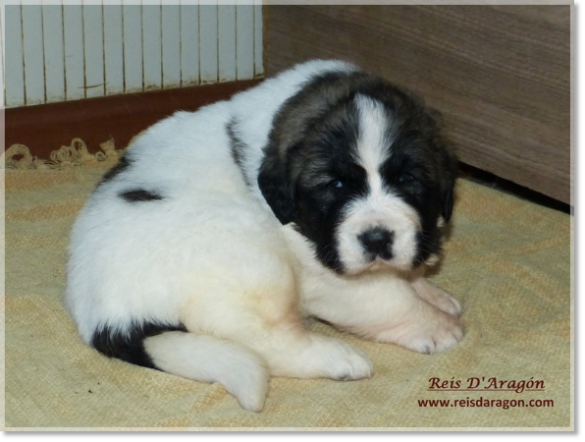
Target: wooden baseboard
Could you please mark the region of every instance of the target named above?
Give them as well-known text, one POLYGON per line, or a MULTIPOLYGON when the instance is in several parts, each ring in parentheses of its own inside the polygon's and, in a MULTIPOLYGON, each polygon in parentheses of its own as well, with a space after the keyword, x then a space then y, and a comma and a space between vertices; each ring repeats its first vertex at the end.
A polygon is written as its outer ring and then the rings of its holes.
POLYGON ((261 80, 247 80, 241 81, 185 88, 103 97, 74 101, 5 109, 6 149, 16 143, 26 145, 34 156, 45 159, 54 151, 65 145, 70 145, 73 138, 80 138, 86 143, 89 151, 93 153, 100 150, 99 144, 113 138, 118 149, 125 148, 131 138, 156 122, 180 110, 193 111, 207 104, 226 99, 238 92, 259 84, 261 80))

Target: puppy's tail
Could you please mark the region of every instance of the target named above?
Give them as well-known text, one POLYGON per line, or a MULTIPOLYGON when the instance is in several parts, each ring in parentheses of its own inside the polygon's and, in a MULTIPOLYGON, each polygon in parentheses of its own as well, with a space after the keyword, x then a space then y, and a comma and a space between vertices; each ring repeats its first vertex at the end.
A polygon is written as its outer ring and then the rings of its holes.
POLYGON ((262 410, 268 389, 269 374, 263 359, 251 350, 239 344, 209 336, 190 333, 183 327, 174 327, 149 325, 133 329, 130 333, 117 332, 104 327, 94 334, 92 343, 97 350, 109 357, 114 357, 135 364, 164 371, 176 375, 198 381, 211 383, 217 382, 223 385, 229 393, 235 396, 241 406, 245 409, 258 412, 262 410))

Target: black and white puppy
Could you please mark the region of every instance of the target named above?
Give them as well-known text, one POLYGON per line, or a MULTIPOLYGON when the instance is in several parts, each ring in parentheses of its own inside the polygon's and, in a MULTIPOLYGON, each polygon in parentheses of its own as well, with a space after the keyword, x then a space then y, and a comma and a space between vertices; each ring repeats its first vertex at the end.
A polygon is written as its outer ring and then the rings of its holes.
POLYGON ((445 350, 462 339, 459 302, 424 279, 424 268, 439 258, 441 247, 441 225, 452 216, 455 159, 445 145, 433 114, 417 97, 342 61, 313 61, 299 65, 227 101, 210 105, 194 113, 181 112, 153 126, 135 140, 117 166, 107 173, 81 212, 72 230, 66 302, 84 341, 106 355, 200 381, 221 383, 246 409, 259 411, 264 405, 269 376, 326 377, 340 380, 361 379, 372 375, 372 365, 363 353, 339 340, 312 333, 303 327, 302 317, 313 316, 370 339, 394 343, 425 353, 445 350))

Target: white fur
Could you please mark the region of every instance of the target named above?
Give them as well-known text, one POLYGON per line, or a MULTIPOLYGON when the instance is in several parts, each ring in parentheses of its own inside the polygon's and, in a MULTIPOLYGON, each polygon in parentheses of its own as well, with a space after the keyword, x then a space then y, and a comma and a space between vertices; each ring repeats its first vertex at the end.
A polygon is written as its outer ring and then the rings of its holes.
POLYGON ((390 129, 382 103, 376 101, 363 95, 358 94, 354 101, 357 107, 359 114, 359 136, 357 149, 358 155, 357 161, 366 171, 370 180, 380 180, 379 173, 379 167, 388 159, 390 150, 387 145, 392 143, 388 140, 387 133, 390 129))
POLYGON ((268 208, 251 194, 231 156, 226 126, 235 113, 253 115, 251 126, 263 129, 244 132, 258 142, 266 138, 271 116, 282 101, 297 89, 308 74, 344 64, 321 62, 287 74, 247 93, 248 99, 236 96, 232 105, 222 101, 193 113, 181 112, 151 127, 127 149, 135 162, 116 179, 102 184, 92 195, 76 221, 71 236, 66 302, 85 342, 90 344, 95 330, 106 325, 125 334, 135 322, 152 321, 174 324, 182 322, 193 336, 175 332, 168 332, 145 341, 145 348, 157 366, 172 373, 206 382, 219 381, 237 398, 243 407, 256 411, 262 408, 267 388, 267 374, 301 377, 330 377, 336 379, 358 379, 371 376, 372 366, 365 355, 340 341, 312 334, 302 328, 297 309, 297 291, 291 256, 280 232, 281 226, 268 208), (164 200, 129 203, 118 197, 119 193, 134 187, 159 192, 164 200), (250 106, 266 112, 251 112, 250 106))
POLYGON ((451 295, 433 285, 420 274, 402 275, 392 271, 384 270, 363 273, 359 275, 340 275, 321 265, 314 257, 314 253, 309 242, 289 225, 284 227, 284 233, 290 248, 297 257, 299 272, 302 276, 300 288, 302 301, 301 308, 305 315, 318 317, 347 330, 369 339, 397 344, 421 353, 432 353, 444 350, 456 344, 462 337, 462 329, 456 317, 461 313, 461 306, 451 295))
POLYGON ((344 220, 340 223, 337 233, 338 237, 340 258, 347 273, 352 274, 387 266, 405 270, 409 268, 416 253, 416 235, 421 225, 415 210, 401 199, 384 188, 380 170, 381 165, 390 157, 392 140, 387 135, 393 129, 388 124, 382 104, 364 96, 357 95, 355 102, 358 108, 360 129, 357 150, 357 162, 366 170, 369 189, 367 196, 354 201, 346 208, 344 220), (363 247, 357 237, 368 229, 382 227, 394 234, 392 260, 383 260, 380 256, 371 262, 365 257, 363 247))
POLYGON ((148 353, 152 355, 155 366, 169 373, 188 378, 196 379, 203 382, 219 382, 240 401, 240 405, 244 408, 253 411, 260 411, 263 407, 266 394, 268 390, 269 374, 263 359, 246 347, 230 341, 223 340, 210 336, 179 332, 170 332, 147 338, 144 345, 148 353))
MULTIPOLYGON (((269 375, 342 379, 359 379, 372 375, 372 365, 364 354, 341 341, 310 333, 302 327, 299 311, 318 317, 372 339, 395 343, 427 353, 448 348, 461 338, 461 328, 453 314, 461 312, 456 301, 424 280, 412 281, 393 271, 368 272, 353 276, 341 276, 321 266, 308 241, 290 226, 281 226, 262 197, 256 178, 274 115, 285 100, 298 91, 310 77, 324 71, 356 69, 350 64, 334 61, 313 61, 299 66, 234 97, 231 101, 213 104, 195 113, 180 112, 150 128, 127 149, 135 162, 116 179, 102 184, 92 195, 75 223, 71 236, 66 302, 85 342, 90 344, 94 331, 101 326, 127 333, 135 322, 183 323, 190 333, 168 332, 144 340, 145 348, 157 367, 174 374, 205 382, 220 382, 246 409, 259 411, 264 404, 269 375), (244 168, 251 192, 231 156, 230 141, 225 129, 228 122, 236 120, 238 137, 248 146, 244 168), (128 203, 117 195, 133 187, 156 191, 164 198, 160 201, 128 203)), ((389 223, 396 232, 404 231, 405 244, 396 246, 409 250, 409 233, 417 221, 408 207, 397 198, 382 192, 373 173, 369 175, 374 192, 349 210, 342 235, 349 236, 371 223, 389 223)), ((376 136, 366 134, 361 149, 366 164, 379 162, 379 147, 365 155, 376 136)), ((376 108, 366 109, 376 119, 376 108)))
POLYGON ((267 143, 273 117, 286 99, 297 93, 309 78, 323 72, 336 71, 350 71, 358 69, 353 65, 344 61, 326 60, 313 60, 296 66, 274 78, 268 79, 259 87, 237 94, 231 101, 233 115, 239 123, 236 128, 242 141, 251 148, 245 163, 245 173, 257 198, 268 208, 257 184, 257 177, 263 154, 262 149, 267 143))

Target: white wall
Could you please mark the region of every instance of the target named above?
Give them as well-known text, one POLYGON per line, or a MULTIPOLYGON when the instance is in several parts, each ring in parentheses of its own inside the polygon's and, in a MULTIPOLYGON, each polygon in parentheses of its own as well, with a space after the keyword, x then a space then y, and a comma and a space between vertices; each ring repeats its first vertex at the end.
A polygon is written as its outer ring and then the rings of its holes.
POLYGON ((92 0, 26 1, 17 2, 6 0, 0 23, 4 32, 2 66, 0 73, 0 84, 5 80, 3 99, 7 107, 30 105, 144 91, 254 78, 263 75, 262 56, 262 22, 260 1, 218 2, 203 0, 198 3, 191 1, 129 1, 92 0))

